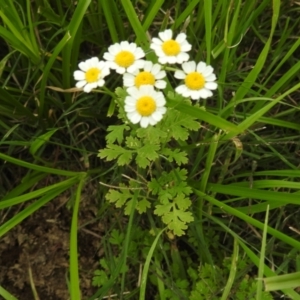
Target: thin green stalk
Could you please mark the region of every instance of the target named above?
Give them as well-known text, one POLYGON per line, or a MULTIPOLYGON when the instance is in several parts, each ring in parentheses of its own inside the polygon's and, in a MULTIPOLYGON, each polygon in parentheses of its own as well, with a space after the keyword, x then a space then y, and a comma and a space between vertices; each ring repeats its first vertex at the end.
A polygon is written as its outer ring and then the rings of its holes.
POLYGON ((70 290, 71 300, 80 300, 81 298, 79 279, 78 258, 78 246, 77 242, 78 224, 78 216, 80 200, 82 195, 82 189, 86 179, 83 175, 80 181, 77 188, 74 206, 73 211, 71 226, 70 237, 70 290))

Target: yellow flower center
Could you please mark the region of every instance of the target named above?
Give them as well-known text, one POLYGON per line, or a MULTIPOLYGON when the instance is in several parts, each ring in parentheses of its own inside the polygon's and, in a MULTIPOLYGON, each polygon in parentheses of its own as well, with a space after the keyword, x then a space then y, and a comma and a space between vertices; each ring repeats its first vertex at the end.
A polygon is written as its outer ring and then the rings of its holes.
POLYGON ((185 83, 188 88, 192 90, 198 90, 204 87, 205 83, 205 80, 204 76, 200 73, 196 72, 190 72, 185 78, 185 83))
POLYGON ((167 56, 174 56, 178 55, 181 49, 180 44, 174 40, 170 39, 172 40, 165 41, 162 45, 162 49, 167 56))
POLYGON ((154 99, 152 97, 148 96, 144 96, 140 98, 139 98, 136 104, 136 108, 138 112, 141 116, 150 116, 156 109, 156 103, 154 99))
POLYGON ((99 78, 99 76, 101 72, 98 68, 90 68, 90 69, 86 71, 85 75, 85 79, 88 83, 92 83, 97 81, 99 78))
POLYGON ((140 72, 135 78, 135 85, 136 87, 140 87, 142 85, 154 85, 155 81, 155 77, 149 72, 143 71, 145 72, 140 72))
POLYGON ((115 62, 120 66, 126 68, 133 64, 133 63, 135 59, 134 55, 129 51, 123 50, 124 51, 120 51, 115 57, 115 62))

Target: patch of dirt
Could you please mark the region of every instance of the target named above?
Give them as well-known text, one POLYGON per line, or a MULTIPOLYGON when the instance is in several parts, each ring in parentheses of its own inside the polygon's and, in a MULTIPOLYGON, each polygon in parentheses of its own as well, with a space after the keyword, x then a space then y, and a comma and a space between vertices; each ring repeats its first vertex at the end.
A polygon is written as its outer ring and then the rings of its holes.
MULTIPOLYGON (((1 285, 20 300, 30 300, 34 299, 32 285, 36 289, 39 299, 56 300, 65 300, 69 299, 69 294, 67 284, 69 276, 69 254, 70 228, 72 213, 72 209, 68 210, 66 204, 69 200, 67 196, 61 196, 53 200, 30 216, 1 238, 0 247, 0 279, 1 285)), ((99 221, 95 222, 97 213, 97 208, 95 203, 91 203, 93 197, 83 195, 80 206, 79 225, 90 223, 78 231, 78 242, 80 277, 80 288, 84 299, 92 295, 95 291, 91 284, 93 272, 98 266, 99 259, 102 254, 100 244, 104 231, 99 221)), ((1 225, 19 211, 20 207, 9 212, 8 216, 0 216, 1 225)))

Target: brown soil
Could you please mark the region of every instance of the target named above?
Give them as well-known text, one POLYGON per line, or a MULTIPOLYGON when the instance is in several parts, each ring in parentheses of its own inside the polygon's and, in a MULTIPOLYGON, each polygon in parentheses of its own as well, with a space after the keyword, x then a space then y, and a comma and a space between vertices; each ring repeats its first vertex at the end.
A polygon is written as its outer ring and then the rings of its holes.
MULTIPOLYGON (((72 209, 67 209, 69 197, 64 195, 53 200, 32 215, 0 239, 0 279, 1 285, 17 298, 21 300, 45 299, 46 300, 68 300, 69 298, 67 283, 69 279, 69 236, 72 213, 72 209), (39 298, 35 298, 33 292, 34 286, 39 298), (32 276, 30 281, 30 272, 32 276)), ((78 242, 80 277, 80 288, 84 299, 92 295, 95 291, 91 284, 93 272, 98 266, 99 257, 102 255, 100 245, 102 236, 104 231, 99 221, 96 221, 97 208, 95 203, 91 203, 93 197, 83 196, 81 200, 79 220, 80 224, 90 223, 78 231, 78 242)), ((12 216, 25 207, 23 206, 11 211, 6 215, 4 214, 0 215, 0 224, 4 223, 12 216)))

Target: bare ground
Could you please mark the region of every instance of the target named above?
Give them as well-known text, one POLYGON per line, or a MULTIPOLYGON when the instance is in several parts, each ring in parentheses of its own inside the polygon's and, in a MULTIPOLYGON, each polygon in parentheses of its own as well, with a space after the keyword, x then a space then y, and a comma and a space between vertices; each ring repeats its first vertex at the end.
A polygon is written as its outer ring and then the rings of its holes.
MULTIPOLYGON (((49 300, 65 300, 69 299, 69 295, 67 283, 69 276, 69 238, 72 210, 68 210, 66 204, 69 200, 68 196, 64 195, 53 200, 32 215, 1 238, 0 247, 0 279, 1 285, 17 298, 21 300, 46 299, 49 300), (35 298, 33 292, 35 287, 38 297, 39 298, 35 298)), ((99 221, 96 221, 97 208, 88 195, 83 195, 81 202, 79 220, 80 224, 90 223, 78 231, 78 242, 80 277, 80 287, 82 292, 83 300, 92 295, 95 290, 91 284, 93 272, 97 267, 101 251, 100 242, 104 232, 103 227, 99 221)), ((23 206, 0 216, 0 223, 2 224, 26 206, 23 206)))

